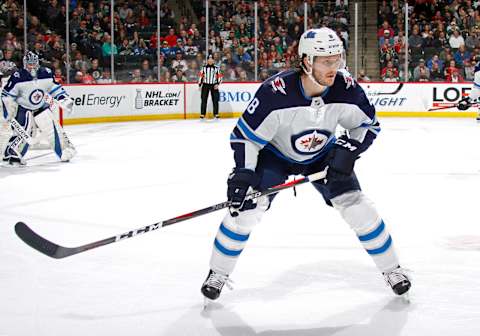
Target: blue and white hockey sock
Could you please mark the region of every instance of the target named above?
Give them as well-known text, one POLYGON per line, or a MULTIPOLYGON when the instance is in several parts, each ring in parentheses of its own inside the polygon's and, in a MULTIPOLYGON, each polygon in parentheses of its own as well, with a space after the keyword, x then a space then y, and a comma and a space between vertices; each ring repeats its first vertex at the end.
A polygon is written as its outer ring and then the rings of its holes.
POLYGON ((372 258, 374 262, 382 273, 387 272, 397 267, 399 263, 392 241, 392 239, 383 221, 377 212, 372 202, 359 191, 353 191, 341 195, 331 200, 333 205, 340 213, 345 220, 355 232, 366 251, 372 258))
POLYGON ((233 271, 239 256, 245 247, 253 228, 261 219, 269 204, 268 198, 263 197, 257 201, 257 207, 253 209, 240 212, 238 216, 234 217, 228 211, 219 228, 214 241, 214 245, 210 262, 210 268, 217 273, 225 275, 230 275, 233 271))

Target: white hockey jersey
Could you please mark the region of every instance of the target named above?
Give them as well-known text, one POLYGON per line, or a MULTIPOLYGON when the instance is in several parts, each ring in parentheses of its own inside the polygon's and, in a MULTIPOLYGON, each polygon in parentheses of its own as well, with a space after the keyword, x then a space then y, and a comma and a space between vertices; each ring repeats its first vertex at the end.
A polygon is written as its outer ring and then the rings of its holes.
MULTIPOLYGON (((9 98, 25 109, 31 110, 35 111, 48 105, 45 100, 46 93, 57 100, 61 100, 68 96, 62 86, 56 82, 50 69, 41 67, 37 73, 37 78, 33 78, 27 70, 22 69, 13 73, 10 77, 6 85, 2 91, 2 101, 9 98)), ((4 104, 3 103, 4 117, 7 112, 4 104)))
POLYGON ((478 62, 475 67, 474 80, 472 92, 471 91, 470 97, 472 100, 473 101, 477 101, 477 100, 480 96, 480 62, 478 62))
POLYGON ((347 88, 343 75, 338 72, 334 84, 318 97, 309 97, 305 95, 301 81, 299 72, 292 70, 274 76, 263 83, 239 120, 230 137, 231 146, 234 151, 235 167, 255 170, 259 151, 263 149, 271 151, 279 157, 292 163, 307 164, 322 158, 328 151, 330 147, 335 141, 335 132, 338 124, 349 131, 349 136, 363 144, 360 153, 367 149, 381 129, 375 115, 375 109, 370 103, 363 90, 358 84, 354 87, 347 88))

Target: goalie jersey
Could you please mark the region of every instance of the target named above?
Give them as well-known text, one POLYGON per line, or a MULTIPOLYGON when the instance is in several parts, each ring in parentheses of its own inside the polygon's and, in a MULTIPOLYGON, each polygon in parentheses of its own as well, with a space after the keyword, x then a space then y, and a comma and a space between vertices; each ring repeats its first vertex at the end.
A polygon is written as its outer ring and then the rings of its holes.
MULTIPOLYGON (((2 92, 2 100, 11 99, 23 108, 34 111, 48 106, 45 100, 45 96, 48 95, 57 100, 61 100, 67 97, 68 95, 60 84, 55 81, 52 71, 48 68, 41 67, 37 73, 37 77, 33 78, 27 70, 23 69, 17 71, 12 74, 2 92)), ((3 112, 5 119, 8 114, 4 103, 3 105, 3 112)))
POLYGON ((379 124, 376 118, 375 109, 370 103, 363 89, 358 84, 348 89, 343 74, 338 71, 333 85, 325 90, 321 96, 315 97, 309 97, 304 94, 299 71, 290 70, 272 77, 263 83, 239 120, 230 137, 231 146, 234 151, 234 157, 237 168, 247 168, 255 171, 259 150, 270 150, 277 156, 289 162, 297 164, 308 164, 317 160, 322 159, 336 140, 335 132, 338 125, 349 131, 349 137, 361 142, 361 153, 369 147, 380 130, 379 124))

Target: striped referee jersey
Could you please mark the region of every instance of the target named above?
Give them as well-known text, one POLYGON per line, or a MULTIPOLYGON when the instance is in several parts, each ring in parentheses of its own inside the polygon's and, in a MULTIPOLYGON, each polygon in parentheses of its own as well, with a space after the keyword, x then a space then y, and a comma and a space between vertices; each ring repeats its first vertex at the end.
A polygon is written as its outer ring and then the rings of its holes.
POLYGON ((199 77, 199 85, 204 84, 221 84, 222 82, 223 76, 220 71, 219 67, 212 65, 207 64, 203 66, 200 72, 199 77))

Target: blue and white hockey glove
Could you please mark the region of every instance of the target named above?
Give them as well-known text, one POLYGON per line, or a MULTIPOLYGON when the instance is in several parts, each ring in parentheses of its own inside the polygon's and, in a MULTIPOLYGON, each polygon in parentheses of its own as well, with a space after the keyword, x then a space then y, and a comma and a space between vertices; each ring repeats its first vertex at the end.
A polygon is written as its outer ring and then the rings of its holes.
POLYGON ((346 136, 340 136, 328 154, 328 167, 326 183, 329 183, 336 180, 341 180, 349 178, 353 172, 355 162, 358 158, 360 150, 361 144, 358 140, 351 139, 346 136))
POLYGON ((462 98, 457 105, 458 110, 463 111, 468 110, 473 104, 473 103, 470 97, 467 96, 467 97, 462 98))
POLYGON ((260 180, 259 176, 253 171, 249 169, 243 168, 234 168, 233 172, 230 175, 227 182, 228 187, 227 192, 227 199, 231 202, 230 211, 231 215, 234 217, 238 216, 238 212, 240 211, 252 209, 256 207, 256 203, 251 200, 245 201, 245 198, 248 192, 252 190, 259 184, 260 180))

